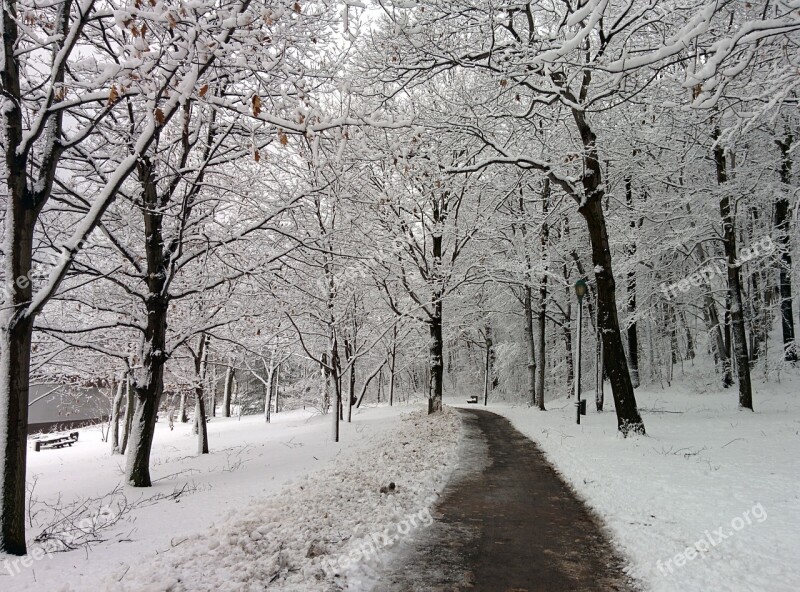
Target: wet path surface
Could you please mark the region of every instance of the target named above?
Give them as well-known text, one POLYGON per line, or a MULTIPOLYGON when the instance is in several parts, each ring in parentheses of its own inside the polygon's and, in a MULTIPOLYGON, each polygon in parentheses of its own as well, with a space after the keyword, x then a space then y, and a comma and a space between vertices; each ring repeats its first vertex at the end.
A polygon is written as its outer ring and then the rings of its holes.
POLYGON ((425 538, 400 556, 375 588, 376 592, 438 591, 533 592, 587 591, 608 592, 634 590, 621 570, 621 561, 592 515, 570 490, 547 462, 539 449, 500 416, 482 410, 462 410, 467 431, 461 466, 445 491, 435 514, 437 520, 426 532, 425 538))

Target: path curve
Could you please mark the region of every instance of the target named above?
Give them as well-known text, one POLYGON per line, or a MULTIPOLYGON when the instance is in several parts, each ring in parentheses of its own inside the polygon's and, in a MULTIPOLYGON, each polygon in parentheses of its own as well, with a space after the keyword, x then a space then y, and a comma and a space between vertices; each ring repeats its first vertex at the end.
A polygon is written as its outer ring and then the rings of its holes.
POLYGON ((486 410, 461 410, 467 431, 459 469, 444 492, 435 513, 436 522, 426 530, 424 537, 395 559, 374 590, 382 592, 457 592, 461 591, 480 592, 630 592, 635 589, 622 570, 623 563, 593 515, 562 480, 535 444, 515 429, 507 419, 486 410))

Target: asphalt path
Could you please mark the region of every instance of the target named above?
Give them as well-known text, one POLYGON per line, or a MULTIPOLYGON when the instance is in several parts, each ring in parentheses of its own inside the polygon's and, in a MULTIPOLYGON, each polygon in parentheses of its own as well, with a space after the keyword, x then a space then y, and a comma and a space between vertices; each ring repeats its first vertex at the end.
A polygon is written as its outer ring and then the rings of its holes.
POLYGON ((484 410, 462 410, 467 432, 466 442, 461 452, 460 468, 444 492, 434 514, 436 521, 411 545, 394 559, 374 590, 378 592, 434 591, 439 592, 559 592, 563 591, 630 592, 635 589, 622 570, 623 562, 595 517, 564 482, 534 443, 519 432, 504 418, 484 410))

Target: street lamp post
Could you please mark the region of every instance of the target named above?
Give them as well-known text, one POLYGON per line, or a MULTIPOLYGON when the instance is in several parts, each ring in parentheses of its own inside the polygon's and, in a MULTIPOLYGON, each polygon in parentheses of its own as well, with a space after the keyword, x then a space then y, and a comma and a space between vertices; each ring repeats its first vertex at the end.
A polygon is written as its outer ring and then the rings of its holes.
POLYGON ((579 279, 575 284, 575 292, 579 302, 578 313, 577 344, 577 364, 575 385, 577 425, 581 423, 581 415, 585 415, 586 411, 585 401, 581 401, 581 364, 582 342, 582 335, 583 299, 588 290, 587 282, 583 279, 579 279))

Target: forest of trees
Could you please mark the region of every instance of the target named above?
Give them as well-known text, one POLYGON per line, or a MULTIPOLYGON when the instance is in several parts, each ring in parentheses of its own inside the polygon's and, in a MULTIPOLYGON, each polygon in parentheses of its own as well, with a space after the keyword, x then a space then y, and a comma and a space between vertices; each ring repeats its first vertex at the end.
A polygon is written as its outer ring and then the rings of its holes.
POLYGON ((745 409, 758 409, 752 377, 775 378, 799 357, 795 341, 798 184, 794 163, 800 138, 800 1, 761 2, 686 0, 465 1, 199 0, 190 4, 157 0, 5 0, 2 17, 2 303, 0 307, 0 551, 24 555, 28 393, 31 382, 97 385, 110 393, 111 453, 127 455, 126 481, 137 488, 150 486, 150 454, 157 417, 196 422, 199 454, 214 449, 206 430, 207 415, 265 414, 305 405, 331 415, 335 440, 362 400, 427 400, 430 413, 441 409, 443 392, 482 392, 539 406, 573 391, 577 279, 587 280, 583 375, 597 369, 608 381, 621 433, 645 433, 633 390, 641 384, 669 384, 681 365, 703 355, 714 361, 717 382, 745 409), (782 348, 768 347, 770 331, 777 331, 782 348))

